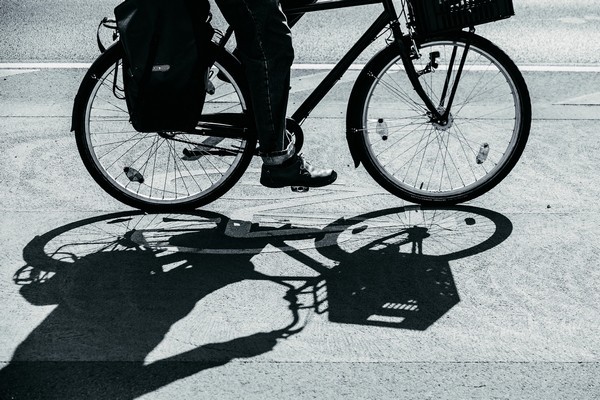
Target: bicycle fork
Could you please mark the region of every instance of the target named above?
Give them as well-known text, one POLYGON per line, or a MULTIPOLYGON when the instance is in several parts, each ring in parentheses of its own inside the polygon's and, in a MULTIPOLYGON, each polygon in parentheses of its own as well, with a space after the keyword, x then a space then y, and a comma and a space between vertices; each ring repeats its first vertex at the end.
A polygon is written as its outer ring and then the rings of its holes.
POLYGON ((460 79, 469 50, 472 36, 475 31, 473 27, 469 29, 470 34, 466 42, 453 83, 451 88, 449 87, 456 60, 457 50, 456 45, 453 50, 447 69, 447 73, 439 105, 434 104, 425 91, 419 80, 420 76, 426 73, 431 73, 437 66, 436 59, 440 54, 430 54, 430 60, 426 67, 423 71, 417 71, 412 61, 413 58, 411 50, 414 46, 414 52, 418 54, 418 49, 415 43, 410 36, 403 36, 400 30, 400 23, 396 21, 390 25, 396 41, 394 41, 399 49, 404 68, 409 79, 414 89, 428 110, 428 115, 431 122, 443 125, 447 124, 450 116, 451 109, 460 79), (450 91, 447 104, 444 105, 448 92, 448 88, 450 91))

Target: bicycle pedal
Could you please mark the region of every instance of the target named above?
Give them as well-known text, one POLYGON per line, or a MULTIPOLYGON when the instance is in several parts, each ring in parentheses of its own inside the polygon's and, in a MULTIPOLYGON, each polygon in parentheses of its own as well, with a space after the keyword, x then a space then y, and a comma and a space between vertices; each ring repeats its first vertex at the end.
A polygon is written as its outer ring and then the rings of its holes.
POLYGON ((293 192, 300 193, 304 193, 309 191, 309 187, 303 186, 291 186, 292 193, 293 192))
POLYGON ((183 153, 183 157, 181 157, 182 160, 187 161, 193 161, 197 160, 202 157, 202 152, 198 150, 196 149, 198 148, 192 149, 184 148, 182 152, 183 153))

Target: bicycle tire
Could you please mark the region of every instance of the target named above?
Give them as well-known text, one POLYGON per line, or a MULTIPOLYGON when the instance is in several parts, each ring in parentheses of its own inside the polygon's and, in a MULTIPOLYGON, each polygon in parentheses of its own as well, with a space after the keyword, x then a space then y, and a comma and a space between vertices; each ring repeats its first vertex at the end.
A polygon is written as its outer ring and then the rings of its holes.
MULTIPOLYGON (((415 61, 417 71, 425 71, 435 51, 457 48, 454 67, 444 69, 444 65, 452 56, 442 53, 432 61, 439 65, 436 72, 424 72, 419 79, 431 99, 442 104, 443 84, 446 80, 447 71, 452 70, 453 77, 468 38, 470 47, 450 114, 449 123, 444 126, 432 122, 422 101, 415 93, 403 69, 398 46, 391 45, 379 52, 365 67, 359 76, 350 96, 347 118, 347 125, 351 150, 356 158, 364 163, 365 168, 375 181, 392 194, 411 202, 428 205, 455 204, 473 199, 485 193, 502 181, 515 166, 524 150, 529 134, 531 122, 531 106, 527 86, 520 72, 512 60, 502 50, 486 39, 464 32, 449 35, 424 39, 420 46, 421 58, 415 61), (377 132, 377 122, 385 117, 386 124, 399 123, 385 140, 377 132), (499 95, 496 99, 488 93, 497 89, 499 95), (391 93, 397 98, 395 104, 388 101, 391 93), (404 155, 414 149, 412 158, 404 155), (413 164, 418 168, 415 173, 411 169, 413 164), (429 175, 421 175, 421 171, 427 171, 429 175)), ((381 132, 386 130, 380 122, 381 132)))
POLYGON ((212 202, 233 187, 246 170, 255 152, 257 140, 255 130, 246 116, 251 115, 248 93, 240 64, 228 51, 214 47, 215 62, 210 75, 216 93, 207 95, 203 112, 237 112, 248 127, 244 139, 193 135, 182 132, 141 133, 134 130, 130 123, 122 87, 122 72, 121 63, 123 51, 118 41, 94 62, 81 83, 75 102, 73 114, 73 128, 79 153, 86 168, 97 183, 109 194, 123 203, 145 211, 164 212, 191 210, 212 202))

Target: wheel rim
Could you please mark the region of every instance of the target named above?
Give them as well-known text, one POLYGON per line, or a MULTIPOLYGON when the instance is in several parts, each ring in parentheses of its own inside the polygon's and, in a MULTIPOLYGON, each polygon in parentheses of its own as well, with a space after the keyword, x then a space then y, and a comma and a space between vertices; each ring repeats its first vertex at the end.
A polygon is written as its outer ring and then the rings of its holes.
MULTIPOLYGON (((517 141, 521 127, 521 104, 515 83, 510 77, 505 67, 489 53, 471 44, 447 125, 431 122, 421 101, 414 91, 401 65, 400 56, 396 57, 383 68, 370 87, 363 112, 363 133, 368 156, 385 179, 404 190, 421 197, 445 199, 471 192, 476 188, 484 185, 500 173, 517 147, 517 141), (377 131, 377 122, 382 119, 387 122, 389 135, 385 141, 377 131), (488 143, 488 156, 480 165, 476 160, 481 146, 488 143), (388 101, 393 96, 395 103, 388 101)), ((440 104, 440 98, 448 70, 446 62, 450 59, 452 46, 458 46, 453 72, 457 69, 465 43, 458 41, 434 41, 423 45, 417 71, 424 69, 432 52, 439 51, 441 56, 436 59, 440 68, 435 72, 422 75, 420 79, 425 90, 436 105, 440 104)))
MULTIPOLYGON (((191 135, 180 133, 159 134, 136 132, 130 124, 125 100, 122 96, 122 67, 119 59, 116 77, 116 91, 112 88, 115 81, 115 64, 100 77, 92 91, 85 113, 85 143, 90 156, 97 169, 111 186, 127 196, 145 204, 172 205, 195 202, 217 191, 234 173, 242 161, 242 156, 248 144, 247 140, 191 135)), ((219 63, 215 63, 209 75, 215 87, 215 95, 207 94, 203 112, 210 113, 229 112, 246 112, 246 104, 239 88, 234 79, 219 63), (217 71, 222 72, 226 79, 217 78, 217 71)))

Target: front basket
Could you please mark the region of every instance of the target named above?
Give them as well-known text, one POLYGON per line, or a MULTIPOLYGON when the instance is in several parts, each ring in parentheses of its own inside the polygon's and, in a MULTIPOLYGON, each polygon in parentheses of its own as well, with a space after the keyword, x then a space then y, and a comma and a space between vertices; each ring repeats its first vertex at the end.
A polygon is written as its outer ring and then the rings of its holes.
POLYGON ((464 28, 508 18, 514 15, 512 0, 409 0, 409 9, 416 32, 421 35, 429 36, 436 33, 460 30, 464 28))

